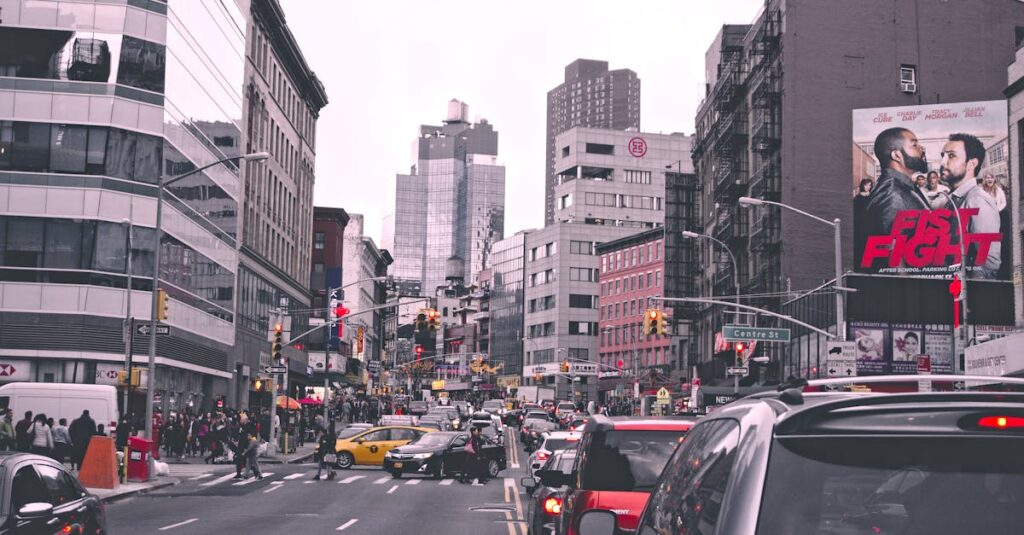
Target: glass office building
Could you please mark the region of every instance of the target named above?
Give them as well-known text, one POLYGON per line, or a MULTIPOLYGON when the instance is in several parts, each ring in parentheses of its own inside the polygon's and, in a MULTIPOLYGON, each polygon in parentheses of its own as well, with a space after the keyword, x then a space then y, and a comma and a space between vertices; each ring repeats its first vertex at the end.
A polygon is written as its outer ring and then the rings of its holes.
POLYGON ((434 295, 435 289, 446 282, 446 261, 456 255, 465 262, 463 280, 472 284, 480 271, 490 266, 489 257, 492 245, 504 236, 504 166, 497 164, 498 134, 486 120, 471 125, 465 118, 468 114, 467 106, 456 100, 449 104, 449 115, 443 126, 422 125, 420 137, 417 142, 418 162, 410 174, 397 174, 394 240, 395 261, 394 276, 405 284, 419 283, 423 295, 434 295))
MULTIPOLYGON (((240 153, 247 1, 174 2, 147 0, 117 3, 1 0, 0 43, 18 45, 0 47, 0 296, 0 362, 17 371, 3 380, 113 384, 127 357, 122 328, 126 315, 148 322, 154 269, 156 185, 161 174, 170 177, 240 153)), ((169 293, 168 320, 172 335, 158 339, 155 396, 163 410, 208 407, 228 386, 227 355, 234 342, 240 176, 236 165, 221 165, 173 184, 165 194, 159 285, 169 293)), ((135 364, 145 366, 148 338, 136 335, 132 347, 135 364)), ((131 404, 138 414, 142 395, 131 404)))
POLYGON ((505 365, 501 373, 512 376, 519 376, 522 371, 522 363, 524 331, 524 282, 526 245, 526 237, 530 231, 522 231, 512 236, 494 243, 491 253, 491 265, 492 275, 490 301, 490 355, 493 362, 501 362, 505 365))

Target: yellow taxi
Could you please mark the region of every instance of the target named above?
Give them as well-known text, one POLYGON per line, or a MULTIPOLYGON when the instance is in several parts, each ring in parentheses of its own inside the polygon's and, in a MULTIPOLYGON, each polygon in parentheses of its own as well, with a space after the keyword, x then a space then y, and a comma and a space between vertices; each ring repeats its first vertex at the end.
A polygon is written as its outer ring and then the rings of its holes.
POLYGON ((337 465, 341 468, 346 469, 356 465, 364 465, 383 466, 385 454, 392 449, 405 445, 436 429, 411 426, 383 426, 368 429, 348 437, 338 439, 336 443, 337 465))

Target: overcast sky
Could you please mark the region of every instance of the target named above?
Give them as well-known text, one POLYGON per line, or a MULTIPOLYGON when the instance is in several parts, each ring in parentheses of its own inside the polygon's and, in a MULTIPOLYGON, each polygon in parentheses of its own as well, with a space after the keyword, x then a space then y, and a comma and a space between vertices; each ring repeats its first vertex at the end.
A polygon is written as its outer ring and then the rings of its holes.
POLYGON ((380 245, 382 218, 393 211, 395 172, 406 172, 413 163, 412 145, 420 124, 438 124, 444 119, 448 100, 456 98, 468 103, 471 119, 487 118, 499 133, 499 161, 506 166, 506 237, 523 229, 543 226, 546 93, 564 80, 564 66, 578 58, 607 60, 611 69, 630 68, 641 78, 641 130, 655 133, 694 132, 694 115, 702 94, 705 53, 723 23, 744 24, 754 21, 763 0, 545 0, 482 1, 478 0, 380 0, 369 2, 322 0, 281 0, 288 23, 310 65, 324 84, 330 101, 318 121, 315 204, 365 214, 366 232, 380 245))

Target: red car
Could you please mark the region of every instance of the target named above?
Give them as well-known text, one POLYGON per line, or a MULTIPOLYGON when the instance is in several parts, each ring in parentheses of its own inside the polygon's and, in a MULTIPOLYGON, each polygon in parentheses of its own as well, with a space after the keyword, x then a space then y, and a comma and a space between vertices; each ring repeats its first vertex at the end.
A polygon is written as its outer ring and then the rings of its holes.
POLYGON ((619 530, 634 531, 648 498, 668 460, 682 441, 685 434, 697 421, 693 418, 659 418, 607 417, 599 414, 591 417, 584 427, 573 472, 567 476, 557 471, 540 470, 537 475, 545 485, 556 487, 564 484, 569 487, 562 510, 558 534, 577 535, 579 519, 586 511, 605 510, 615 513, 619 530))

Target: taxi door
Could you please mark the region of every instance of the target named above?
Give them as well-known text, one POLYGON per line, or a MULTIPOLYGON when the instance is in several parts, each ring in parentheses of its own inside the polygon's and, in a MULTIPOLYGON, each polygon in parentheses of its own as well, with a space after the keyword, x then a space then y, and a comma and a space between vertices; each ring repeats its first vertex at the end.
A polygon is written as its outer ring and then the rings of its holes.
POLYGON ((390 439, 391 428, 379 428, 366 433, 354 440, 356 446, 353 453, 355 458, 355 463, 362 465, 383 465, 383 461, 390 439))

